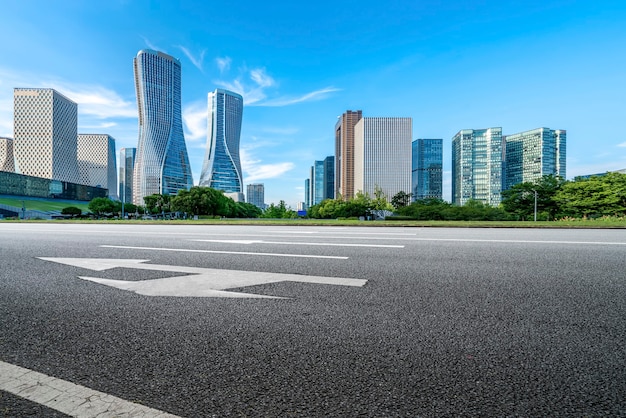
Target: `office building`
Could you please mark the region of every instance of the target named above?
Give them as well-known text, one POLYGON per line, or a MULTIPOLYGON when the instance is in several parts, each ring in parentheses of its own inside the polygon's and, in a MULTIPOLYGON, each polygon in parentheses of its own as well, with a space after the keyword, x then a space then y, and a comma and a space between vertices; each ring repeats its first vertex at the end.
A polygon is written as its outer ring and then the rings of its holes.
POLYGON ((14 88, 14 134, 13 149, 15 164, 15 171, 20 174, 72 183, 79 183, 79 178, 77 160, 77 104, 53 89, 45 88, 14 88))
POLYGON ((335 156, 328 156, 324 159, 323 166, 323 176, 324 192, 322 198, 322 200, 335 198, 335 156))
POLYGON ((416 139, 412 144, 412 201, 432 198, 433 199, 442 199, 443 175, 442 177, 443 155, 443 139, 416 139))
POLYGON ((79 183, 89 186, 107 188, 110 199, 117 199, 117 175, 115 143, 115 139, 106 134, 78 134, 77 141, 77 154, 79 173, 80 178, 79 183))
POLYGON ((12 138, 0 137, 0 171, 11 172, 15 171, 14 165, 13 144, 12 138))
POLYGON ((304 191, 305 201, 304 203, 307 209, 311 206, 311 180, 312 179, 308 178, 305 181, 304 187, 304 191))
POLYGON ((362 110, 353 111, 349 110, 340 116, 335 126, 335 196, 347 200, 353 198, 355 194, 354 177, 354 143, 355 139, 354 134, 354 127, 362 118, 362 110))
POLYGON ((397 192, 411 193, 411 159, 412 119, 397 117, 364 117, 354 126, 354 193, 361 191, 374 198, 377 187, 381 189, 389 202, 397 192))
POLYGON ((310 201, 311 205, 315 205, 320 203, 324 198, 325 187, 324 178, 324 161, 314 161, 314 165, 312 166, 310 171, 311 179, 311 196, 310 201))
POLYGON ((243 97, 227 90, 217 89, 213 92, 208 94, 208 136, 205 156, 199 184, 201 186, 205 186, 224 191, 226 195, 237 201, 243 201, 243 179, 239 151, 243 106, 243 97))
POLYGON ((503 140, 505 144, 505 188, 524 182, 532 182, 539 179, 545 175, 555 175, 566 179, 566 130, 552 130, 548 128, 539 128, 532 130, 505 136, 503 140))
POLYGON ((253 204, 262 210, 266 208, 264 201, 264 184, 260 183, 258 184, 248 184, 246 192, 247 203, 253 204))
POLYGON ((127 204, 133 202, 133 177, 136 154, 136 148, 121 148, 119 156, 119 200, 127 204))
POLYGON ((498 206, 501 201, 501 194, 503 183, 503 152, 502 129, 498 127, 484 129, 465 129, 460 131, 453 137, 452 144, 452 203, 461 206, 471 200, 476 200, 491 206, 498 206))
POLYGON ((143 205, 145 196, 160 194, 175 195, 180 189, 189 189, 194 185, 183 132, 181 112, 181 66, 178 60, 164 53, 150 50, 141 50, 134 59, 135 84, 139 116, 139 135, 134 172, 133 195, 133 203, 143 205))

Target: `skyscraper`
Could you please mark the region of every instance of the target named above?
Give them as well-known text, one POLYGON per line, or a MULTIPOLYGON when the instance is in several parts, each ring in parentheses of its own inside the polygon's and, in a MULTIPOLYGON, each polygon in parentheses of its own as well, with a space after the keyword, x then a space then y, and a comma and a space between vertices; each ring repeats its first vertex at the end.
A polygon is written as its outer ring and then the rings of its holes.
POLYGON ((442 199, 442 175, 443 153, 443 139, 416 139, 412 144, 412 201, 430 198, 442 199))
POLYGON ((323 174, 324 192, 322 198, 322 200, 335 198, 335 156, 328 156, 324 159, 323 166, 323 174))
POLYGON ((335 196, 340 196, 345 200, 353 198, 355 193, 354 178, 354 128, 357 123, 362 117, 362 110, 353 111, 348 110, 340 116, 335 126, 335 196))
POLYGON ((15 172, 14 165, 13 142, 13 139, 4 137, 0 137, 0 171, 11 172, 15 172))
POLYGON ((311 182, 310 178, 306 178, 308 179, 305 179, 304 192, 305 199, 304 203, 307 209, 311 206, 311 192, 310 194, 311 186, 311 182))
POLYGON ((498 127, 486 129, 467 129, 459 131, 453 138, 452 143, 452 204, 463 205, 470 200, 477 200, 487 205, 496 206, 500 204, 503 181, 503 156, 502 129, 498 127))
POLYGON ((401 191, 408 194, 411 190, 411 153, 412 119, 400 117, 364 117, 354 126, 354 192, 362 191, 373 197, 377 188, 381 188, 389 202, 394 195, 401 191))
POLYGON ((79 172, 81 184, 108 189, 110 198, 117 199, 117 174, 115 148, 115 140, 110 135, 104 134, 79 134, 77 140, 77 155, 79 172))
POLYGON ((239 153, 240 136, 242 123, 243 97, 227 90, 217 89, 213 92, 208 94, 208 134, 206 152, 199 184, 201 186, 206 186, 223 191, 229 196, 238 201, 242 201, 243 185, 243 179, 239 153))
POLYGON ((248 184, 247 187, 246 194, 247 202, 254 205, 263 210, 265 209, 264 196, 264 184, 261 183, 257 184, 248 184))
POLYGON ((119 161, 120 165, 119 170, 119 198, 122 202, 127 203, 133 202, 133 177, 136 154, 136 148, 123 148, 120 150, 119 161))
POLYGON ((324 161, 318 161, 316 160, 311 168, 311 205, 315 205, 320 203, 324 198, 325 187, 324 176, 324 161))
POLYGON ((175 194, 182 189, 189 189, 193 184, 193 180, 182 127, 181 106, 181 66, 178 60, 164 53, 150 50, 141 50, 134 59, 135 84, 139 114, 139 135, 134 172, 133 195, 133 204, 144 205, 143 197, 154 194, 175 194))
POLYGON ((38 88, 14 88, 14 154, 17 173, 32 176, 75 183, 79 183, 77 159, 77 104, 56 91, 52 89, 38 88))
POLYGON ((566 149, 566 130, 551 130, 547 128, 538 128, 533 130, 505 136, 503 140, 505 144, 505 157, 506 163, 505 174, 505 188, 524 182, 531 182, 540 178, 544 175, 552 175, 559 176, 565 179, 566 175, 565 171, 566 167, 565 159, 566 149))

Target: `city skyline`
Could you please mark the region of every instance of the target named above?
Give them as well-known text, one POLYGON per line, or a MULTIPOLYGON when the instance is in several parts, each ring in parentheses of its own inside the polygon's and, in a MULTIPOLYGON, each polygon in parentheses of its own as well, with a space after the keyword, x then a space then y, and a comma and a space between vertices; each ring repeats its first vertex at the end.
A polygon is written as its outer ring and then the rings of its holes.
POLYGON ((336 7, 324 2, 313 5, 261 5, 246 1, 234 5, 160 4, 145 1, 79 5, 62 1, 52 6, 42 1, 3 4, 4 30, 17 35, 0 45, 0 136, 14 138, 12 97, 14 87, 53 88, 78 104, 78 131, 112 135, 118 149, 137 147, 138 127, 131 62, 138 50, 149 48, 168 53, 181 61, 182 120, 194 180, 199 180, 205 148, 207 127, 206 94, 220 87, 242 94, 245 106, 241 138, 241 159, 244 184, 264 182, 267 204, 284 200, 293 207, 304 198, 304 184, 311 162, 334 154, 334 127, 338 116, 348 109, 361 109, 364 115, 413 118, 413 138, 443 138, 444 199, 451 200, 451 150, 453 134, 461 130, 501 125, 503 136, 541 127, 567 130, 567 177, 626 168, 626 136, 619 127, 625 108, 626 84, 623 79, 626 5, 615 0, 596 4, 570 4, 564 1, 526 2, 521 8, 490 0, 476 5, 458 1, 447 2, 391 3, 383 7, 361 2, 336 7), (117 28, 113 31, 98 28, 104 19, 117 28), (51 32, 49 22, 64 22, 51 32))

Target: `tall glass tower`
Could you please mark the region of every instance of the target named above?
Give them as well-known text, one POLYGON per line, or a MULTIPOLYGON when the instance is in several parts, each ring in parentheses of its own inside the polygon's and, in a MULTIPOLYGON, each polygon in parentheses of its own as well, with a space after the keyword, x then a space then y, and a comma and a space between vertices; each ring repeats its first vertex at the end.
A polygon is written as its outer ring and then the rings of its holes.
POLYGON ((181 106, 181 66, 178 60, 164 53, 151 50, 141 50, 134 59, 135 83, 139 115, 139 135, 133 183, 133 204, 144 205, 143 197, 154 194, 175 194, 182 189, 189 189, 194 185, 182 127, 181 106))
POLYGON ((239 201, 243 201, 242 173, 239 150, 243 108, 243 99, 241 95, 222 89, 218 89, 208 94, 208 126, 207 147, 199 184, 201 186, 205 186, 224 191, 228 195, 239 201))
POLYGON ((419 138, 412 142, 412 201, 431 198, 442 199, 442 187, 443 139, 423 139, 419 138))

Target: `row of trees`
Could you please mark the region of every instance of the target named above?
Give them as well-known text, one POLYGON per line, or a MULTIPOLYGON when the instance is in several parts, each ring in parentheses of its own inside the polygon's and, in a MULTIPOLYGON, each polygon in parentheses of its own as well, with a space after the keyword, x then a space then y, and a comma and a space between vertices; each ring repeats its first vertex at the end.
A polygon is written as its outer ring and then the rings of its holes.
MULTIPOLYGON (((439 199, 428 199, 411 202, 411 195, 404 192, 396 193, 389 204, 383 191, 377 187, 373 198, 359 191, 353 199, 327 199, 309 209, 307 217, 321 219, 372 217, 388 215, 393 212, 398 216, 420 220, 532 220, 536 212, 538 220, 552 220, 566 217, 581 218, 591 218, 605 216, 626 216, 626 174, 608 173, 603 176, 596 176, 566 181, 559 177, 545 176, 533 182, 520 183, 502 192, 502 204, 496 208, 472 200, 461 206, 456 206, 439 199)), ((297 218, 298 214, 281 201, 277 205, 272 204, 264 211, 249 203, 236 202, 221 191, 212 188, 196 186, 188 190, 182 190, 175 196, 155 194, 144 198, 145 208, 128 203, 124 204, 124 212, 131 214, 168 214, 176 212, 188 216, 198 215, 219 216, 235 218, 297 218)), ((98 217, 119 215, 122 211, 122 203, 105 198, 95 198, 89 204, 89 210, 98 217)), ((79 208, 70 207, 63 210, 64 215, 78 216, 82 213, 79 208)))
POLYGON ((425 199, 410 203, 411 195, 401 191, 391 198, 392 205, 388 205, 382 191, 377 190, 377 196, 373 199, 359 192, 355 198, 347 201, 340 199, 328 199, 310 208, 308 216, 314 218, 332 218, 369 216, 378 209, 393 210, 396 215, 410 219, 425 220, 533 220, 535 215, 535 195, 537 216, 538 220, 553 220, 567 217, 580 218, 592 218, 604 216, 626 216, 626 174, 616 173, 607 173, 606 175, 587 178, 577 178, 571 181, 566 181, 559 177, 547 175, 533 182, 526 182, 515 185, 502 193, 502 202, 500 207, 491 207, 473 199, 462 206, 457 206, 439 199, 425 199))

